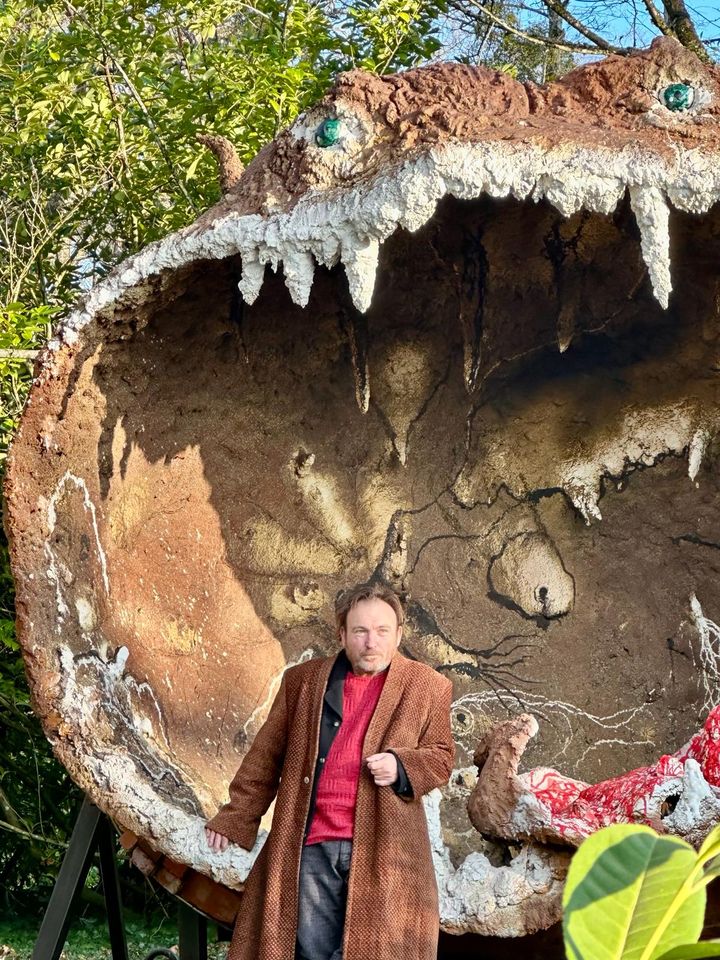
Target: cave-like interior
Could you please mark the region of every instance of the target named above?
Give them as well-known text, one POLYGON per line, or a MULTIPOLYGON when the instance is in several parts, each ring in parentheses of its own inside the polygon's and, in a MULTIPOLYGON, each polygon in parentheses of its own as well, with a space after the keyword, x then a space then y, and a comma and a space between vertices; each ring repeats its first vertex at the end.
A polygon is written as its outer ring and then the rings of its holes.
MULTIPOLYGON (((21 626, 34 699, 62 761, 88 791, 102 794, 120 819, 177 857, 177 824, 148 823, 152 797, 189 818, 206 815, 225 799, 226 785, 266 712, 284 666, 336 649, 331 605, 338 590, 373 576, 388 581, 408 597, 405 655, 428 662, 453 679, 458 768, 439 808, 448 871, 459 869, 470 852, 481 850, 498 870, 518 855, 519 847, 484 840, 471 826, 464 807, 473 781, 472 749, 493 722, 526 710, 541 724, 526 759, 593 783, 649 762, 687 741, 712 702, 719 655, 697 622, 717 620, 720 522, 713 438, 718 418, 720 213, 671 215, 673 298, 665 311, 653 296, 635 219, 626 200, 610 215, 581 211, 566 218, 544 201, 447 198, 416 234, 398 229, 383 245, 373 301, 365 315, 353 306, 342 267, 317 267, 308 307, 293 306, 280 272, 268 271, 258 300, 246 305, 238 291, 241 258, 205 259, 150 279, 104 312, 78 344, 64 349, 27 411, 14 456, 12 534, 21 626)), ((503 922, 489 920, 457 927, 498 933, 503 922)), ((554 879, 525 897, 557 895, 554 879)), ((445 939, 446 956, 456 956, 461 940, 445 939)), ((209 871, 189 844, 185 857, 209 871)))

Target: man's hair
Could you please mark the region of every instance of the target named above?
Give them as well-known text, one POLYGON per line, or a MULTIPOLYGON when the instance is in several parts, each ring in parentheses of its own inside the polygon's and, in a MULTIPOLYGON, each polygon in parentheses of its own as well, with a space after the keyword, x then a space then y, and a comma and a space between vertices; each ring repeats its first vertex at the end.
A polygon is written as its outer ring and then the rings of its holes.
POLYGON ((335 604, 335 613, 338 638, 341 630, 345 628, 348 613, 358 602, 371 599, 379 599, 390 605, 396 614, 398 626, 404 623, 404 611, 402 603, 399 597, 391 587, 379 582, 368 582, 358 584, 341 593, 338 597, 335 604))

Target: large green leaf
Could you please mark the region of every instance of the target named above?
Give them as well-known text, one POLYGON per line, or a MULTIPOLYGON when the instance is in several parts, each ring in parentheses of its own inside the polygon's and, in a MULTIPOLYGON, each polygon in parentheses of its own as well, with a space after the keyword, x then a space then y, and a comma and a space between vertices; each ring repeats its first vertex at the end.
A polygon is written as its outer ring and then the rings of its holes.
POLYGON ((679 838, 659 835, 646 826, 621 824, 598 831, 582 844, 572 861, 563 897, 564 918, 563 923, 566 952, 569 960, 655 960, 671 948, 696 941, 701 933, 706 900, 704 888, 686 897, 681 889, 696 863, 696 854, 692 847, 679 838), (674 915, 656 948, 650 951, 647 944, 673 909, 674 915))
POLYGON ((685 944, 679 947, 676 947, 660 956, 657 960, 707 960, 712 957, 720 957, 720 940, 714 940, 710 941, 703 941, 691 944, 685 944))

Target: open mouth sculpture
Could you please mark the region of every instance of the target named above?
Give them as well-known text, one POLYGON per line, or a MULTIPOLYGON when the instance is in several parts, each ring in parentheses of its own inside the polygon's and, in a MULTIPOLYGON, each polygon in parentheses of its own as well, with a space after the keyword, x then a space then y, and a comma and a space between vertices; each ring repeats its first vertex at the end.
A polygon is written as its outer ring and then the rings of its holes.
MULTIPOLYGON (((124 262, 62 323, 42 357, 9 463, 5 493, 20 635, 36 709, 60 760, 94 801, 158 849, 231 887, 241 883, 256 851, 209 852, 202 832, 290 664, 335 650, 331 603, 340 587, 376 575, 409 595, 406 655, 427 661, 453 679, 459 766, 445 792, 427 801, 444 929, 519 937, 556 921, 568 856, 544 828, 507 830, 497 817, 491 840, 473 828, 465 806, 477 782, 472 752, 498 723, 541 722, 525 758, 530 766, 554 766, 587 785, 648 765, 687 742, 718 700, 720 517, 715 459, 720 413, 720 73, 670 39, 660 39, 648 50, 583 66, 557 82, 537 87, 485 69, 445 63, 382 78, 355 71, 340 76, 328 96, 261 151, 240 177, 226 164, 224 198, 196 222, 124 262)), ((680 809, 688 775, 673 785, 674 809, 680 809)))

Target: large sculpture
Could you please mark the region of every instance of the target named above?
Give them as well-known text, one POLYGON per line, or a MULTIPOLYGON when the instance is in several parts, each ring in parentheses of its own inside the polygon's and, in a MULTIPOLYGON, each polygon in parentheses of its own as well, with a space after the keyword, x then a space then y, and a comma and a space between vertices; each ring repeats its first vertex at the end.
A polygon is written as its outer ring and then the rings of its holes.
POLYGON ((232 887, 241 883, 253 855, 235 848, 216 856, 204 844, 201 822, 225 797, 226 783, 265 715, 285 666, 334 649, 330 602, 340 587, 377 576, 409 594, 408 655, 424 659, 453 679, 459 766, 448 790, 428 802, 444 929, 519 937, 554 922, 569 855, 537 834, 497 841, 474 830, 465 807, 476 780, 474 748, 494 725, 531 711, 541 724, 526 761, 589 783, 655 762, 687 741, 718 699, 718 475, 714 460, 720 412, 720 73, 668 38, 647 51, 590 64, 543 88, 480 68, 443 64, 382 78, 355 71, 340 76, 330 94, 263 149, 239 178, 225 151, 224 198, 192 225, 126 261, 61 325, 42 357, 9 465, 6 492, 19 630, 35 704, 59 758, 90 797, 159 850, 232 887))

